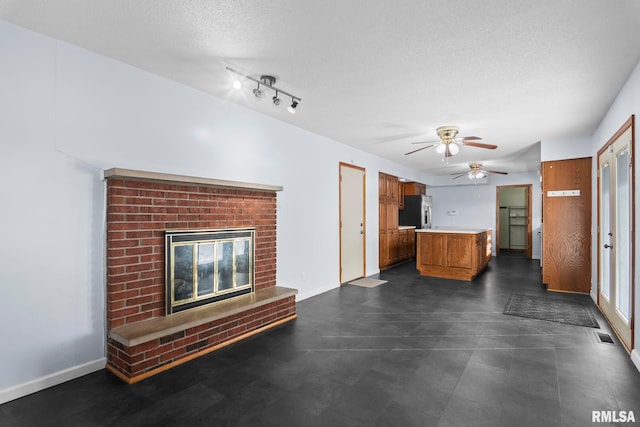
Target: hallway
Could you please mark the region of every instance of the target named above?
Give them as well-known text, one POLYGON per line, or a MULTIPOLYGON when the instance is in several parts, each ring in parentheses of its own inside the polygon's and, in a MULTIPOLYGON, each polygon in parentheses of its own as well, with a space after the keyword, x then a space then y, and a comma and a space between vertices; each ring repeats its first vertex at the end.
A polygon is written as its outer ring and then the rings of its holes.
POLYGON ((348 285, 299 302, 296 320, 133 385, 126 385, 104 370, 0 406, 0 425, 5 426, 215 426, 549 426, 591 425, 592 410, 633 411, 636 419, 640 418, 640 374, 614 336, 615 345, 597 342, 594 331, 612 332, 587 295, 553 294, 549 297, 588 301, 602 329, 595 329, 504 315, 503 310, 511 294, 545 295, 537 260, 503 256, 492 259, 487 270, 471 283, 420 277, 411 262, 383 272, 380 277, 389 283, 370 289, 348 285))

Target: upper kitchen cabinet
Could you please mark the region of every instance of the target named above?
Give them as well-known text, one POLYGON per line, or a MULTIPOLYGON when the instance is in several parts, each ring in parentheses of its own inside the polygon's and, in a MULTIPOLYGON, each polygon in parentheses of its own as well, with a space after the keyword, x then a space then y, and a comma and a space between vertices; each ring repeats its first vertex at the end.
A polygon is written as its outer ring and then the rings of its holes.
POLYGON ((426 185, 421 183, 415 182, 404 182, 403 185, 404 195, 426 195, 426 185))

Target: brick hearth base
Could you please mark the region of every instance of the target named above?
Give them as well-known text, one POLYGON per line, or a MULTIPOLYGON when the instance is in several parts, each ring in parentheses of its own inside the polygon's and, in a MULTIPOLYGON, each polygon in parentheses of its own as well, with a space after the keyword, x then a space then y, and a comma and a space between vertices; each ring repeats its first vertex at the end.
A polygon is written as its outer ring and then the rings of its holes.
POLYGON ((133 383, 205 354, 296 318, 295 298, 296 290, 279 287, 275 287, 249 295, 245 295, 200 308, 113 329, 108 339, 108 363, 107 368, 126 382, 133 383))

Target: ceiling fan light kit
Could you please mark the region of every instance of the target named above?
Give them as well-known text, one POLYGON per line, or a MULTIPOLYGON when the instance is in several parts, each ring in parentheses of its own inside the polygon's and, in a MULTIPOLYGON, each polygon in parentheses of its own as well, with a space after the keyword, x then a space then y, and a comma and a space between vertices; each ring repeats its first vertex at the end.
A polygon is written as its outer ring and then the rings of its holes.
POLYGON ((427 142, 417 142, 413 144, 431 144, 424 147, 405 153, 406 156, 431 147, 435 147, 435 151, 447 158, 456 155, 460 150, 460 146, 464 145, 487 149, 496 149, 498 146, 491 144, 487 144, 478 142, 481 138, 474 136, 469 136, 455 139, 459 132, 458 126, 441 126, 436 129, 436 132, 441 141, 427 142))
POLYGON ((472 162, 468 164, 470 170, 462 173, 455 173, 451 175, 457 175, 453 179, 459 178, 465 175, 472 180, 479 180, 485 178, 489 173, 494 174, 498 174, 507 175, 508 173, 506 172, 490 170, 482 169, 482 163, 476 162, 472 162))
POLYGON ((226 67, 227 70, 235 74, 237 78, 233 81, 233 88, 239 90, 242 86, 241 79, 246 79, 254 82, 258 85, 252 91, 257 100, 264 96, 264 90, 260 87, 272 90, 276 93, 272 98, 272 102, 274 106, 278 106, 281 104, 281 100, 278 96, 279 93, 291 98, 291 104, 287 109, 291 114, 295 114, 298 105, 301 100, 301 98, 274 86, 277 80, 275 76, 271 75, 261 75, 259 79, 243 74, 229 67, 226 67))

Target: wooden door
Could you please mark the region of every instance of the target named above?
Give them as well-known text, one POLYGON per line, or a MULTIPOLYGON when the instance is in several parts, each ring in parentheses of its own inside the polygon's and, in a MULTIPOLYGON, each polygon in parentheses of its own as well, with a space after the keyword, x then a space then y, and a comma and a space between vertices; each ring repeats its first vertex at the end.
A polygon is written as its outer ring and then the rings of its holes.
POLYGON ((549 291, 589 293, 591 288, 591 172, 592 158, 584 158, 546 162, 542 162, 543 194, 543 281, 549 291))
POLYGON ((633 349, 633 243, 634 239, 633 226, 633 162, 632 158, 633 148, 633 119, 630 119, 598 153, 598 306, 613 327, 621 341, 628 350, 633 349))
POLYGON ((365 169, 344 163, 340 163, 340 283, 344 283, 365 275, 365 169))

